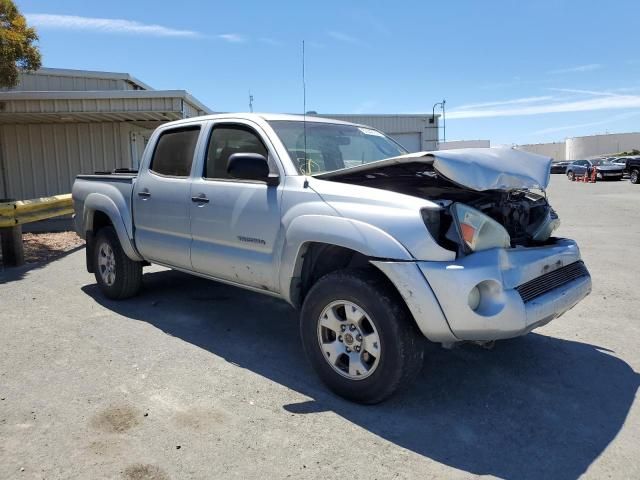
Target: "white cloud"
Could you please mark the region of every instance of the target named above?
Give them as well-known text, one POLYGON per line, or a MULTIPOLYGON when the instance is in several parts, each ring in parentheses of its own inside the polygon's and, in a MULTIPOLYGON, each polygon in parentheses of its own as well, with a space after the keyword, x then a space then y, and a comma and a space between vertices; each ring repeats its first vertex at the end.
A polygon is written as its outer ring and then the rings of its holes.
POLYGON ((613 116, 605 118, 605 119, 593 122, 555 127, 548 128, 532 132, 532 135, 541 135, 558 132, 593 126, 606 125, 617 121, 622 120, 640 115, 640 111, 635 111, 631 112, 628 112, 613 116))
POLYGON ((593 95, 589 98, 576 100, 572 99, 559 99, 532 105, 527 104, 514 106, 510 105, 503 108, 457 108, 447 113, 447 119, 459 119, 482 118, 538 115, 542 114, 574 112, 640 108, 640 95, 593 95))
POLYGON ((468 104, 459 106, 457 109, 462 110, 479 108, 497 106, 534 103, 553 99, 553 96, 537 96, 535 97, 525 97, 521 98, 502 101, 497 101, 481 103, 468 104))
POLYGON ((578 94, 598 96, 614 96, 618 94, 607 91, 599 91, 579 89, 565 88, 548 88, 548 90, 553 91, 578 94))
POLYGON ((356 45, 361 45, 364 43, 359 39, 349 35, 342 32, 332 31, 328 31, 327 35, 332 38, 339 41, 356 45))
POLYGON ((216 35, 216 37, 225 41, 232 43, 242 43, 246 42, 246 38, 243 36, 239 34, 235 33, 225 33, 227 34, 222 34, 216 35))
POLYGON ((603 66, 601 64, 597 64, 593 63, 595 64, 590 64, 582 65, 554 70, 547 73, 554 74, 577 73, 594 71, 602 68, 603 66))
POLYGON ((25 15, 29 23, 37 27, 70 30, 88 30, 108 33, 121 34, 131 34, 155 36, 170 37, 197 37, 202 36, 197 32, 189 30, 176 29, 154 24, 145 24, 135 21, 120 19, 97 18, 68 15, 59 15, 51 14, 33 13, 25 15))

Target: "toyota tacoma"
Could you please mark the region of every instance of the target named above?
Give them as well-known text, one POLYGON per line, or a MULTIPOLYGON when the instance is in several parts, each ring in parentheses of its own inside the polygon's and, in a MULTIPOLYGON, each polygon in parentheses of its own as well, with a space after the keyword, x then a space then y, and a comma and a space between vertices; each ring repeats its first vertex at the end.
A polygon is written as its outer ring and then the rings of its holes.
POLYGON ((508 148, 483 148, 411 153, 381 132, 365 126, 308 116, 245 114, 222 114, 165 123, 154 131, 143 155, 139 171, 121 170, 78 176, 73 187, 76 230, 86 241, 86 264, 106 298, 125 299, 140 291, 144 265, 156 264, 277 297, 300 310, 300 336, 309 361, 323 382, 338 395, 364 404, 382 401, 417 376, 423 364, 424 338, 447 346, 466 341, 485 343, 524 335, 567 312, 591 292, 591 280, 575 241, 552 236, 560 221, 545 195, 552 159, 508 148))

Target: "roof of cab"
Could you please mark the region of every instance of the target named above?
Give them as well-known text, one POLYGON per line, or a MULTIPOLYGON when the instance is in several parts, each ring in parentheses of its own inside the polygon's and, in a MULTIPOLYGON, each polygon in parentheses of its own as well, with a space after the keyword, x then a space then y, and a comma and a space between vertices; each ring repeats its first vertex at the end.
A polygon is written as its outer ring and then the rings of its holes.
POLYGON ((190 123, 200 121, 223 119, 238 119, 258 121, 303 121, 317 123, 347 125, 364 126, 361 125, 339 120, 320 117, 313 115, 300 115, 269 113, 219 113, 217 114, 207 115, 178 120, 164 125, 172 125, 184 123, 190 123))

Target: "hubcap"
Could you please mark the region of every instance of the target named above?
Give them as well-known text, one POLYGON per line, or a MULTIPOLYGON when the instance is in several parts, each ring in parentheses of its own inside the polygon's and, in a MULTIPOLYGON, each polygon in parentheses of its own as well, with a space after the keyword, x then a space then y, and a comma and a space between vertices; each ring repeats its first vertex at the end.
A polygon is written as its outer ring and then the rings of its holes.
POLYGON ((318 324, 318 340, 325 359, 334 370, 341 375, 352 380, 361 380, 372 374, 378 366, 381 352, 379 336, 376 327, 367 313, 357 305, 349 301, 339 300, 328 305, 321 313, 318 324))
POLYGON ((109 286, 113 285, 115 281, 116 266, 114 253, 112 248, 106 242, 100 245, 98 252, 98 262, 99 272, 103 281, 109 286))

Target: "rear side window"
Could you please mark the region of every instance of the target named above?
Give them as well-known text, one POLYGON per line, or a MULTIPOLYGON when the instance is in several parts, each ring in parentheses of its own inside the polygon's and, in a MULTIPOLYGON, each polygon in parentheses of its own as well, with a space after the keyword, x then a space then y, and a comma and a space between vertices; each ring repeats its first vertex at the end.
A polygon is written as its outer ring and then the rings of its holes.
POLYGON ((208 178, 225 179, 230 178, 227 172, 229 157, 235 153, 257 153, 263 155, 266 159, 268 156, 268 152, 261 139, 253 130, 248 127, 233 125, 221 125, 213 128, 209 141, 205 166, 203 177, 208 178))
POLYGON ((162 175, 180 177, 188 177, 190 172, 196 146, 200 130, 200 126, 167 131, 162 133, 156 145, 149 170, 162 175))

